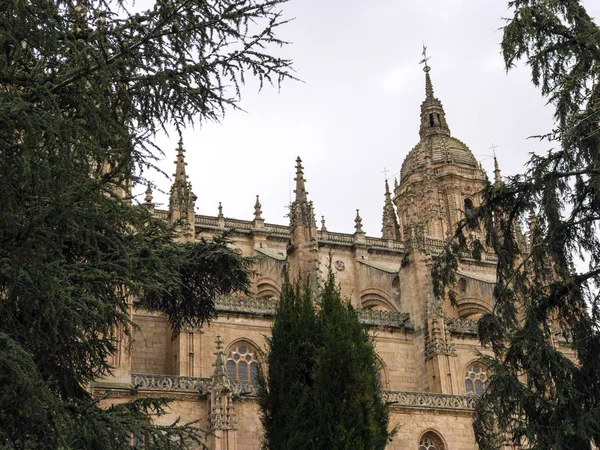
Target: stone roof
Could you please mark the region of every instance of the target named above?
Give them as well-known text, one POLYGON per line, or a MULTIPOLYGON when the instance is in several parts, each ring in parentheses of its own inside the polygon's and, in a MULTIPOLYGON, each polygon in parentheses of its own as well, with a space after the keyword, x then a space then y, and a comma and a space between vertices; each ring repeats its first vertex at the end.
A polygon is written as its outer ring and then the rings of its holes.
POLYGON ((401 179, 405 178, 415 171, 425 168, 427 163, 426 159, 429 155, 432 166, 443 164, 458 164, 478 168, 478 162, 468 147, 461 141, 453 137, 441 134, 435 134, 424 137, 409 153, 403 163, 401 170, 401 179))

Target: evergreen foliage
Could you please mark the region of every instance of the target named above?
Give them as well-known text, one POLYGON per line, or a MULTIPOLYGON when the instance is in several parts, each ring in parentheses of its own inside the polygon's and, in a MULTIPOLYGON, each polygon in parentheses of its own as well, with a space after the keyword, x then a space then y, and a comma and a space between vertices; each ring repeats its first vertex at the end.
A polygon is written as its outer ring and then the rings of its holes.
POLYGON ((314 414, 315 408, 313 375, 315 371, 316 354, 320 339, 317 333, 317 321, 313 304, 311 291, 306 287, 298 283, 292 285, 286 277, 276 311, 276 318, 272 327, 272 335, 267 339, 269 350, 266 361, 268 372, 266 379, 260 371, 258 379, 260 390, 259 403, 261 407, 265 449, 315 449, 312 439, 316 424, 314 414))
POLYGON ((453 269, 464 252, 478 254, 487 246, 498 256, 497 281, 493 313, 484 316, 478 324, 481 344, 493 350, 493 356, 482 358, 493 373, 490 385, 478 403, 474 425, 476 438, 481 449, 490 450, 506 444, 541 450, 590 449, 600 446, 600 68, 600 29, 577 0, 515 0, 508 2, 512 15, 504 29, 502 47, 507 69, 521 59, 531 67, 533 82, 555 109, 556 128, 543 137, 554 148, 544 155, 532 155, 525 173, 508 178, 500 185, 489 184, 483 192, 483 204, 459 226, 456 239, 436 262, 434 273, 438 298, 446 294, 445 285, 454 283, 453 269), (478 219, 486 228, 486 242, 469 241, 465 226, 478 219), (516 225, 529 221, 529 243, 517 240, 516 225), (587 258, 587 267, 573 265, 582 257, 587 258), (573 349, 576 360, 571 360, 562 350, 573 349), (569 347, 559 343, 567 338, 569 347))
POLYGON ((284 0, 180 0, 158 1, 149 11, 130 12, 128 3, 119 1, 6 0, 0 8, 0 255, 0 448, 34 449, 41 448, 129 448, 133 437, 153 448, 185 448, 201 438, 197 428, 188 425, 154 426, 148 416, 164 413, 165 400, 140 399, 102 410, 87 390, 90 382, 111 372, 106 359, 117 349, 116 331, 130 333, 130 301, 167 315, 175 333, 184 326, 201 324, 212 316, 215 296, 247 288, 249 262, 228 249, 225 238, 209 242, 175 244, 173 230, 143 207, 133 204, 127 193, 160 152, 151 142, 156 131, 171 124, 180 127, 221 117, 226 107, 235 107, 246 72, 265 82, 278 82, 290 76, 291 64, 266 50, 282 43, 273 33, 283 22, 278 9, 284 0))
POLYGON ((372 339, 351 305, 343 302, 330 267, 328 278, 318 297, 319 308, 315 311, 310 290, 297 284, 293 287, 286 281, 269 343, 268 368, 267 376, 261 378, 260 401, 265 432, 264 449, 321 449, 325 450, 384 449, 394 432, 388 432, 388 413, 381 396, 378 375, 378 364, 372 339))

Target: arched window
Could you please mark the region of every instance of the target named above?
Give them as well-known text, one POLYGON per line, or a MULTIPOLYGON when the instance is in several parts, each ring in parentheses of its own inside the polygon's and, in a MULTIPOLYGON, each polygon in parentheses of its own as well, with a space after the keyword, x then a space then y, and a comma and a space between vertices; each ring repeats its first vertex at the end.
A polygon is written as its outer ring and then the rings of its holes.
POLYGON ((473 362, 467 369, 465 377, 465 385, 467 393, 471 393, 477 395, 482 395, 487 388, 489 384, 489 370, 485 366, 478 362, 473 362))
POLYGON ((433 431, 427 431, 421 438, 418 449, 421 450, 446 450, 446 448, 443 441, 439 435, 433 431))
POLYGON ((257 351, 253 347, 246 342, 239 342, 233 347, 231 349, 227 357, 226 367, 229 378, 233 380, 242 381, 254 381, 258 373, 257 351))
POLYGON ((467 198, 465 199, 464 200, 464 210, 465 214, 467 217, 471 215, 473 211, 473 203, 471 199, 467 198))

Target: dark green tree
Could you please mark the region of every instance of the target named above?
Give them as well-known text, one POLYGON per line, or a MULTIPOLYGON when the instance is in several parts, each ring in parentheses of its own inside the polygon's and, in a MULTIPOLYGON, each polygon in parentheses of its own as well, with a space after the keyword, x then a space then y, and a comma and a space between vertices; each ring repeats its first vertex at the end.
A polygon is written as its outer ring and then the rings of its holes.
POLYGON ((134 12, 123 1, 7 0, 0 4, 0 292, 0 448, 65 448, 106 449, 129 448, 133 437, 152 448, 183 448, 202 437, 193 426, 154 427, 147 414, 161 414, 166 401, 141 399, 102 410, 86 388, 92 380, 110 373, 107 357, 116 350, 115 329, 130 331, 129 304, 133 298, 142 306, 167 314, 175 334, 185 325, 198 325, 212 316, 215 296, 246 288, 249 282, 248 262, 227 248, 225 239, 175 245, 173 231, 132 200, 128 193, 161 152, 151 141, 158 130, 219 119, 227 107, 236 108, 245 74, 251 74, 261 82, 278 82, 290 76, 290 61, 274 56, 275 46, 283 44, 273 33, 283 22, 279 8, 284 0, 158 0, 150 10, 134 12))
POLYGON ((320 340, 317 330, 317 319, 310 290, 299 283, 292 285, 286 278, 276 312, 276 318, 273 324, 271 337, 267 339, 269 350, 266 360, 266 378, 261 371, 258 378, 260 395, 259 400, 262 413, 261 418, 264 430, 264 440, 263 444, 265 449, 315 449, 312 438, 316 424, 315 419, 314 383, 313 376, 315 371, 316 353, 320 340))
POLYGON ((437 296, 445 295, 444 285, 454 282, 452 271, 463 252, 472 252, 476 257, 487 245, 498 257, 497 280, 494 310, 479 321, 479 336, 483 346, 493 349, 493 356, 483 358, 494 373, 489 387, 478 403, 474 424, 477 441, 481 449, 496 449, 502 444, 512 444, 534 449, 590 449, 600 446, 600 152, 600 29, 578 0, 515 0, 508 3, 512 15, 504 29, 502 47, 507 69, 523 59, 531 69, 533 82, 555 109, 555 129, 543 137, 552 148, 544 155, 532 155, 525 173, 511 177, 501 184, 489 185, 483 192, 483 204, 459 226, 456 239, 436 262, 437 296), (462 230, 476 219, 486 226, 486 242, 469 242, 462 230), (529 219, 529 243, 518 242, 514 228, 529 219), (566 338, 576 358, 570 360, 559 340, 566 338))
POLYGON ((318 350, 316 370, 314 376, 315 411, 316 415, 315 449, 348 450, 354 449, 381 450, 385 448, 393 433, 388 431, 388 411, 382 399, 378 375, 379 367, 372 338, 368 335, 368 329, 359 322, 356 312, 349 303, 343 302, 331 268, 320 296, 318 320, 322 343, 318 350))
POLYGON ((339 450, 362 449, 367 450, 384 449, 393 433, 388 431, 388 413, 381 396, 378 375, 378 363, 373 343, 366 327, 361 324, 355 311, 350 304, 342 301, 333 273, 330 269, 328 278, 318 295, 316 312, 310 290, 297 285, 292 287, 288 282, 282 291, 282 302, 278 308, 269 345, 267 376, 260 381, 262 418, 265 431, 264 449, 316 449, 339 450))

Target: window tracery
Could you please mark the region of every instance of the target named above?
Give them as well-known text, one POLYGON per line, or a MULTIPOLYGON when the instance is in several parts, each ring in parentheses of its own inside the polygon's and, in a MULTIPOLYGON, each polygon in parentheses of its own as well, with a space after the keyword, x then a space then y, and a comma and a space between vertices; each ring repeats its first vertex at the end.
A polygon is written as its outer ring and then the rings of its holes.
POLYGON ((432 431, 427 431, 421 438, 419 445, 419 450, 447 450, 440 436, 436 434, 436 433, 432 431))
POLYGON ((477 395, 482 395, 487 388, 489 384, 489 370, 484 366, 481 363, 475 362, 468 367, 466 372, 465 379, 465 385, 467 393, 471 393, 477 395))
POLYGON ((226 364, 227 373, 230 379, 240 381, 254 381, 258 373, 258 368, 257 353, 253 346, 252 346, 246 342, 239 342, 232 348, 228 354, 226 364))

